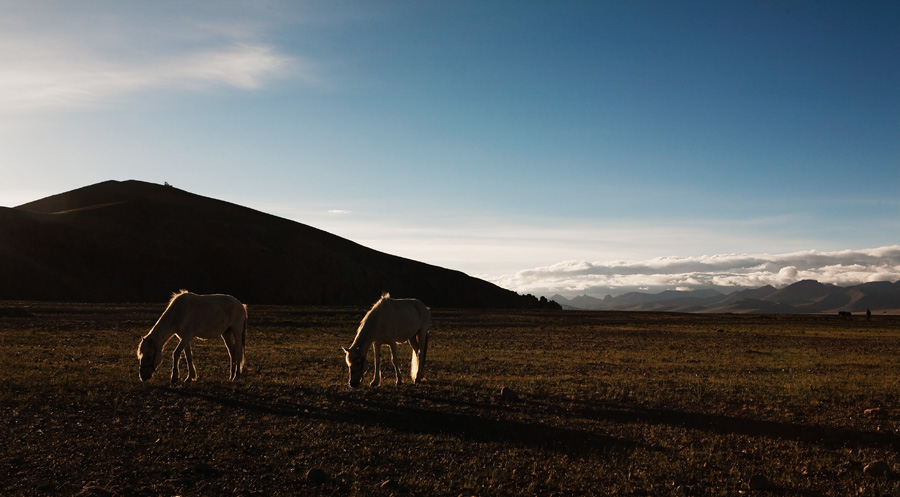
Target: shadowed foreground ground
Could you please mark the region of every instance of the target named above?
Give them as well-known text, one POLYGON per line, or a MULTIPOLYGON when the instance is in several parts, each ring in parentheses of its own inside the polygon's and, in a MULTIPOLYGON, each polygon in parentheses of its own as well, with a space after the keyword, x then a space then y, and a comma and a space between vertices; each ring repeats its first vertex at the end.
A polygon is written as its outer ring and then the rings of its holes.
MULTIPOLYGON (((17 495, 735 495, 741 491, 762 495, 898 495, 900 482, 894 474, 868 475, 862 468, 878 459, 899 470, 900 318, 880 316, 870 323, 827 316, 768 316, 436 310, 424 385, 394 386, 390 372, 381 388, 350 390, 340 347, 349 344, 365 309, 250 307, 247 374, 236 383, 227 383, 227 353, 220 341, 195 342, 194 354, 200 377, 194 385, 168 385, 169 357, 149 383, 139 383, 135 351, 140 335, 147 332, 165 305, 94 305, 0 303, 0 432, 8 442, 0 446, 0 495, 17 495), (747 481, 758 473, 770 480, 769 490, 750 492, 747 481), (306 476, 312 467, 323 470, 328 480, 313 482, 306 476), (517 391, 519 400, 503 400, 499 393, 504 385, 517 391)), ((408 372, 409 348, 403 347, 400 365, 408 372)))

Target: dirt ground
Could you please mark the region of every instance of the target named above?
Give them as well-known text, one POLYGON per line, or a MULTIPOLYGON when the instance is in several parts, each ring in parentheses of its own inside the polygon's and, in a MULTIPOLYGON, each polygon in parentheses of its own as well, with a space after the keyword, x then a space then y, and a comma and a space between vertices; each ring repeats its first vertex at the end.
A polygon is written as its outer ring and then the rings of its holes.
MULTIPOLYGON (((875 315, 870 323, 862 317, 671 314, 658 313, 435 310, 423 383, 396 385, 389 367, 381 387, 350 389, 341 347, 350 345, 365 308, 250 307, 246 374, 236 382, 227 381, 228 355, 220 340, 198 341, 193 346, 199 381, 172 385, 168 379, 176 338, 166 345, 166 359, 151 381, 139 382, 136 345, 162 312, 164 303, 103 305, 0 302, 0 479, 1 495, 376 495, 645 495, 718 495, 877 496, 900 495, 900 403, 900 317, 875 315), (516 395, 501 396, 504 386, 516 395)), ((398 363, 408 375, 410 348, 403 345, 398 363)))

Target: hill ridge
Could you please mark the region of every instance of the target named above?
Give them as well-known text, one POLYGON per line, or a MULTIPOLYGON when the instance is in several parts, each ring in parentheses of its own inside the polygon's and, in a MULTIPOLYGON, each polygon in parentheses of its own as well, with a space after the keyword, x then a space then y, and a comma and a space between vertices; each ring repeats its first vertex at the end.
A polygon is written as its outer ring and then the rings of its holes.
POLYGON ((0 210, 0 282, 0 299, 102 302, 140 302, 165 300, 171 292, 184 288, 199 293, 230 293, 248 303, 311 305, 369 305, 385 290, 398 297, 417 297, 432 306, 518 308, 553 307, 529 295, 523 296, 463 273, 380 252, 322 230, 301 223, 214 198, 206 197, 172 187, 133 180, 121 181, 110 180, 0 210))

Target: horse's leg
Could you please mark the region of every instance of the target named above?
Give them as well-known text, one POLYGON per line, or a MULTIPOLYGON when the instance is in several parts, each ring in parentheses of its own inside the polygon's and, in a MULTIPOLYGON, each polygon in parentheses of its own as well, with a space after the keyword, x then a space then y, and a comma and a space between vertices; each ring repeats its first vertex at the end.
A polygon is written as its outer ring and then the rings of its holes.
POLYGON ((235 346, 234 348, 236 352, 233 358, 233 365, 234 373, 233 380, 237 380, 242 373, 242 369, 244 365, 246 330, 246 321, 242 321, 239 327, 232 326, 231 328, 235 346))
POLYGON ((374 367, 375 371, 373 380, 370 385, 373 387, 376 387, 380 385, 381 379, 380 355, 381 349, 381 344, 373 341, 374 355, 374 367))
POLYGON ((401 386, 402 382, 399 366, 398 368, 398 358, 396 349, 397 345, 394 341, 390 341, 389 345, 391 353, 391 362, 394 369, 395 374, 396 378, 396 384, 401 386))
POLYGON ((173 366, 171 378, 171 383, 176 383, 179 377, 179 373, 178 368, 181 354, 187 344, 187 340, 185 338, 179 337, 180 341, 173 352, 173 366))
POLYGON ((192 350, 190 342, 186 342, 184 350, 185 355, 187 364, 188 372, 188 377, 183 381, 190 382, 197 379, 197 373, 193 361, 192 354, 192 350))
POLYGON ((233 328, 228 328, 222 335, 223 340, 229 353, 230 361, 230 378, 233 382, 239 375, 240 354, 239 349, 240 345, 234 335, 233 328))

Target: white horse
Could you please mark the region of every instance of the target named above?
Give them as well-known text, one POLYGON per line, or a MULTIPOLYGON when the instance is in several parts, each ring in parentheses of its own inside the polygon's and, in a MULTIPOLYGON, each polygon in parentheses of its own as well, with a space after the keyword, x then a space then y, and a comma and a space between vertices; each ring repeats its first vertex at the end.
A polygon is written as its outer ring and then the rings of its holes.
POLYGON ((385 344, 390 345, 391 359, 398 386, 402 383, 401 376, 397 363, 396 345, 407 340, 412 348, 411 367, 410 375, 413 383, 417 383, 423 376, 423 369, 427 347, 427 335, 431 320, 430 310, 421 302, 415 299, 392 299, 386 292, 368 312, 361 322, 354 340, 349 349, 344 348, 346 362, 350 370, 350 378, 349 383, 352 388, 358 387, 363 374, 367 368, 366 354, 370 343, 374 349, 374 376, 371 386, 378 386, 381 381, 380 356, 381 346, 385 344))
POLYGON ((188 376, 184 381, 189 382, 198 377, 193 362, 190 342, 193 338, 210 339, 222 336, 230 356, 230 379, 235 381, 243 370, 247 313, 246 306, 230 295, 199 295, 182 290, 173 295, 166 309, 148 334, 142 338, 136 354, 140 362, 140 381, 149 380, 162 361, 162 350, 164 345, 173 335, 177 335, 180 341, 173 353, 173 366, 171 380, 174 384, 179 378, 178 365, 182 351, 184 351, 188 367, 188 376))

